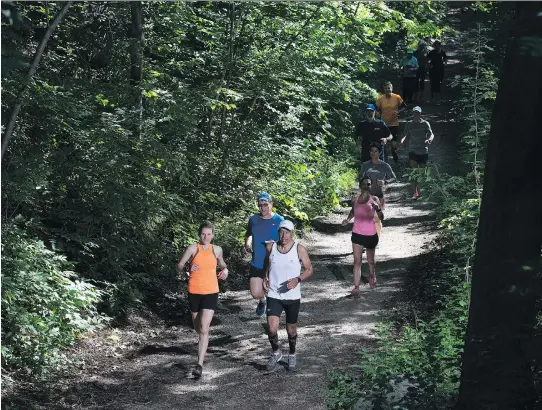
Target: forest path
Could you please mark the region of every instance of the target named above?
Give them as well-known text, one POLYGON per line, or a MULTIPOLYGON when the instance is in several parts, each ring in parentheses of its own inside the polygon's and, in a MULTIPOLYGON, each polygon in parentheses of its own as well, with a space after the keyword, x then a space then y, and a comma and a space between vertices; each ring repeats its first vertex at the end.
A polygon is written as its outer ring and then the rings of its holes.
MULTIPOLYGON (((386 217, 381 240, 376 252, 378 287, 371 291, 367 285, 367 267, 365 257, 362 270, 365 284, 359 299, 351 298, 353 260, 349 229, 340 225, 349 208, 338 209, 326 218, 315 222, 315 230, 301 241, 307 245, 314 267, 314 276, 303 285, 298 334, 298 371, 292 375, 282 366, 269 375, 263 371, 270 349, 265 330, 265 319, 254 316, 255 303, 247 291, 228 291, 222 294, 211 330, 210 343, 202 378, 198 381, 187 377, 197 356, 197 335, 188 327, 165 327, 148 322, 140 329, 116 330, 100 345, 93 341, 94 351, 87 355, 88 365, 86 376, 64 391, 63 398, 55 403, 48 403, 47 408, 152 410, 171 409, 239 409, 252 408, 275 409, 326 409, 328 371, 347 367, 357 361, 357 353, 363 346, 370 347, 374 342, 375 326, 387 300, 399 290, 403 275, 411 268, 410 258, 427 251, 426 247, 435 236, 434 203, 410 200, 412 192, 404 174, 407 154, 403 149, 400 153, 401 165, 393 165, 400 181, 391 186, 387 193, 386 217)), ((422 104, 425 118, 431 123, 436 138, 430 149, 430 161, 439 164, 439 170, 452 171, 459 164, 456 144, 458 125, 450 112, 454 91, 444 86, 444 99, 440 105, 422 104)), ((445 82, 449 81, 460 64, 451 51, 445 82)), ((279 336, 283 352, 287 354, 287 341, 283 316, 279 336)), ((429 81, 424 92, 429 93, 429 81)))

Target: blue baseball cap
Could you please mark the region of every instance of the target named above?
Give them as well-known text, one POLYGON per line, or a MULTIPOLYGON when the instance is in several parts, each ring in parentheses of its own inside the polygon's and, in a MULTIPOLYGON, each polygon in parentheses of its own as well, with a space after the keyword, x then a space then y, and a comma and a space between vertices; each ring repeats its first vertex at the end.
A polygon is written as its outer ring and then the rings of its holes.
POLYGON ((373 104, 367 104, 365 109, 367 110, 376 111, 376 106, 373 104))
POLYGON ((257 198, 259 202, 260 200, 267 201, 272 201, 272 198, 270 194, 266 192, 263 192, 259 194, 257 198))

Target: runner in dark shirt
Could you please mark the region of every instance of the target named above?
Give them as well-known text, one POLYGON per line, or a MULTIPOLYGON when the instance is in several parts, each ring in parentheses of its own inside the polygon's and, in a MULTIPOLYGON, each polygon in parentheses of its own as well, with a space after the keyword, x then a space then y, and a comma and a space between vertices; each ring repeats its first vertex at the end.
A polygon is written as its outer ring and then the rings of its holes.
POLYGON ((367 104, 365 112, 365 120, 358 123, 355 131, 356 143, 357 147, 361 149, 361 158, 362 162, 368 161, 370 158, 369 148, 371 143, 375 143, 384 145, 393 138, 390 131, 384 122, 375 118, 375 114, 376 108, 374 104, 367 104))
POLYGON ((429 65, 429 73, 431 88, 431 99, 433 100, 436 94, 440 93, 441 89, 441 84, 443 80, 444 72, 444 65, 447 61, 447 56, 445 52, 441 49, 441 44, 438 40, 433 43, 433 49, 428 53, 427 57, 429 65))

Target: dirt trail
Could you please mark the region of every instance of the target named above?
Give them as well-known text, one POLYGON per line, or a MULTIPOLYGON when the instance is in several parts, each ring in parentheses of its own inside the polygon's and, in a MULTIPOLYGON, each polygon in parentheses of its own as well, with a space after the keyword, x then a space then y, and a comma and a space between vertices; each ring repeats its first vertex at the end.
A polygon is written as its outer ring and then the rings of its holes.
MULTIPOLYGON (((196 335, 189 327, 165 328, 158 326, 155 333, 143 335, 136 332, 118 331, 109 341, 107 346, 118 345, 115 349, 105 346, 98 356, 110 355, 110 365, 87 373, 93 374, 66 391, 63 400, 51 404, 47 408, 156 410, 165 409, 238 409, 243 408, 286 409, 298 408, 325 409, 327 386, 327 372, 351 365, 360 348, 374 343, 375 324, 386 300, 399 289, 402 278, 410 267, 410 258, 426 251, 425 247, 435 236, 434 203, 410 201, 411 192, 407 183, 397 183, 390 187, 382 237, 376 253, 378 288, 371 291, 366 284, 360 298, 355 300, 348 296, 352 286, 352 255, 349 230, 339 225, 349 208, 342 208, 315 224, 315 230, 301 241, 307 245, 314 265, 314 275, 302 288, 303 295, 298 332, 298 370, 296 374, 288 373, 282 365, 274 373, 266 374, 262 369, 269 353, 269 344, 265 332, 264 319, 254 316, 255 303, 247 291, 229 291, 222 294, 213 327, 203 378, 198 381, 185 377, 197 355, 196 335), (130 338, 144 341, 140 348, 126 347, 125 341, 130 338), (125 354, 132 348, 133 354, 125 354)), ((449 170, 457 166, 456 144, 457 124, 449 114, 451 93, 447 92, 441 105, 423 105, 425 117, 432 125, 436 138, 430 149, 430 159, 449 170)), ((279 336, 283 350, 287 353, 287 342, 283 317, 279 336)), ((458 64, 451 52, 451 60, 447 70, 449 79, 458 64)), ((404 181, 405 165, 394 166, 400 180, 404 181)), ((367 278, 367 266, 364 258, 363 275, 367 278)), ((405 163, 407 152, 401 151, 401 160, 405 163)))

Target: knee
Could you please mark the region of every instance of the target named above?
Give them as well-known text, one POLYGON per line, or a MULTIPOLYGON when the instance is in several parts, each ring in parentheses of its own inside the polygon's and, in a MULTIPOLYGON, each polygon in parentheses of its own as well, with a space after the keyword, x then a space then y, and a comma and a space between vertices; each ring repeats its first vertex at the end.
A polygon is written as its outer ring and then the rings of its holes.
POLYGON ((268 334, 269 336, 273 336, 277 334, 279 329, 278 328, 278 323, 277 325, 273 324, 268 324, 268 334))
POLYGON ((199 326, 198 333, 201 335, 207 335, 209 333, 210 329, 210 325, 208 324, 202 324, 199 326))
POLYGON ((261 290, 259 290, 251 289, 251 294, 254 299, 259 299, 263 297, 264 295, 263 289, 261 290))
POLYGON ((371 255, 367 254, 367 260, 368 264, 373 265, 375 264, 375 257, 374 253, 371 255))
POLYGON ((287 333, 290 338, 296 337, 297 335, 297 329, 296 325, 287 325, 287 333))

